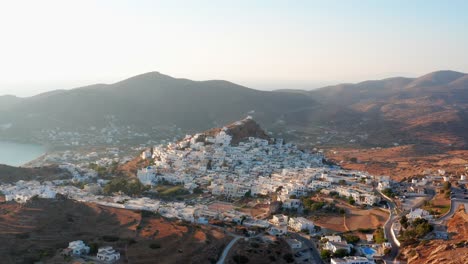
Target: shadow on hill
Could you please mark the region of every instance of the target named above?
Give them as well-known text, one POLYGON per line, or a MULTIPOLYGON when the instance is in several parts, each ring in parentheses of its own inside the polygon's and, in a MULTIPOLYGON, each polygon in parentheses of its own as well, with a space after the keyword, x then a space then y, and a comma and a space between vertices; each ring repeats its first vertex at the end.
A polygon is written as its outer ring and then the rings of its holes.
POLYGON ((31 263, 55 255, 59 249, 67 248, 69 241, 79 240, 100 245, 111 245, 122 248, 135 233, 130 227, 138 225, 140 214, 132 211, 121 212, 116 209, 90 205, 63 198, 53 200, 49 199, 34 199, 23 205, 12 203, 6 203, 0 204, 8 213, 0 216, 0 254, 3 258, 1 263, 31 263))
POLYGON ((7 183, 12 183, 16 182, 20 180, 29 181, 33 180, 42 181, 46 181, 71 178, 71 174, 68 172, 61 169, 56 166, 51 166, 32 168, 14 167, 6 165, 0 164, 0 182, 7 183))

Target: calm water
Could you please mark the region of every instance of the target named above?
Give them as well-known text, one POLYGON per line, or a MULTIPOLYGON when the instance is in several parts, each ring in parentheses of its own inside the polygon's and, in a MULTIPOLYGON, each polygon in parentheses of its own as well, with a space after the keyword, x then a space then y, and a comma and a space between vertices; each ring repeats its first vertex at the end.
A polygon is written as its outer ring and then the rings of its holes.
POLYGON ((26 144, 14 143, 10 142, 0 141, 0 164, 6 164, 12 166, 19 166, 24 164, 37 158, 46 153, 46 148, 40 145, 26 144))

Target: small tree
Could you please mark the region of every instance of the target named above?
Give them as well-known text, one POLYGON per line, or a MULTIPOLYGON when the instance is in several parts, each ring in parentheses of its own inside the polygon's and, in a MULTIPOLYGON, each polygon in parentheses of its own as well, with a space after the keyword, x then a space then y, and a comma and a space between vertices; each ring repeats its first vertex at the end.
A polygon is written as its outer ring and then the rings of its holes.
POLYGON ((326 260, 330 258, 331 256, 331 251, 322 249, 320 253, 320 257, 324 260, 326 260))
POLYGON ((358 243, 360 240, 361 239, 357 236, 353 235, 344 235, 345 240, 349 243, 354 244, 358 243))

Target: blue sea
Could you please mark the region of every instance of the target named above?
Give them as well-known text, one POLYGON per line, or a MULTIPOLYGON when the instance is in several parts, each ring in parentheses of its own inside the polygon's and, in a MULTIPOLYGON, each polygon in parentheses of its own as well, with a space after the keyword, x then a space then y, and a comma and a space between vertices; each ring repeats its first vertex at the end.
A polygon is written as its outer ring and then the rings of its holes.
POLYGON ((26 144, 10 142, 0 141, 0 164, 4 164, 12 166, 20 166, 37 158, 46 153, 46 147, 38 145, 30 144, 26 144))

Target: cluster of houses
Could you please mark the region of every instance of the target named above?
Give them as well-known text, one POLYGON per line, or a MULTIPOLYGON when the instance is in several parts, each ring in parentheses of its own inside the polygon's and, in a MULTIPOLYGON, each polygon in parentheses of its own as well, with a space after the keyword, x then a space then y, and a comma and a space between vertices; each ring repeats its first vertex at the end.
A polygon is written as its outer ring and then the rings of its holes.
POLYGON ((363 204, 372 205, 380 201, 379 195, 375 195, 371 185, 373 178, 369 175, 361 172, 327 168, 322 164, 323 157, 322 153, 311 153, 300 150, 293 144, 284 144, 283 139, 268 140, 250 137, 236 145, 231 144, 232 137, 225 132, 227 128, 223 128, 220 132, 212 136, 204 134, 187 135, 182 141, 146 150, 141 153, 141 158, 153 160, 154 165, 139 169, 136 175, 143 185, 155 185, 165 182, 172 184, 181 184, 186 189, 192 192, 197 187, 216 196, 222 196, 235 199, 246 196, 266 195, 276 192, 278 199, 288 208, 295 208, 301 206, 295 201, 291 201, 291 196, 299 197, 320 189, 338 192, 340 196, 353 197, 357 204, 363 204))
MULTIPOLYGON (((166 146, 159 146, 143 152, 140 156, 145 159, 151 159, 155 162, 153 166, 139 170, 137 176, 143 184, 152 185, 165 181, 174 184, 183 184, 187 189, 191 190, 196 187, 209 185, 208 189, 215 195, 223 195, 229 197, 241 197, 250 191, 256 193, 256 190, 252 190, 252 186, 258 186, 256 180, 260 177, 268 177, 274 172, 278 172, 285 168, 307 168, 320 166, 323 158, 321 154, 310 153, 299 150, 292 144, 283 144, 283 140, 279 139, 275 141, 252 137, 245 138, 246 140, 235 145, 231 144, 232 136, 226 133, 227 128, 225 127, 215 135, 197 134, 191 136, 187 135, 184 139, 176 143, 171 143, 166 146)), ((258 192, 264 192, 269 191, 259 189, 258 192)))
POLYGON ((346 242, 347 241, 342 240, 341 236, 335 235, 331 236, 325 236, 322 238, 326 240, 326 242, 323 248, 327 250, 329 250, 334 253, 339 250, 344 250, 348 253, 352 252, 351 251, 351 245, 346 242))
POLYGON ((57 193, 52 182, 46 182, 42 184, 37 181, 19 181, 13 185, 12 184, 0 185, 0 189, 4 196, 6 201, 14 201, 20 203, 24 203, 31 199, 35 197, 50 199, 55 198, 57 193))
MULTIPOLYGON (((69 246, 60 253, 64 256, 69 256, 78 257, 87 256, 90 252, 90 247, 85 244, 81 239, 76 241, 69 242, 69 246)), ((103 262, 112 263, 118 261, 120 258, 120 252, 117 251, 110 246, 106 246, 104 247, 100 247, 97 252, 96 259, 103 262)))
MULTIPOLYGON (((339 250, 344 251, 349 254, 352 248, 360 251, 363 256, 349 256, 341 258, 331 258, 331 263, 340 264, 375 264, 374 258, 381 257, 381 254, 377 253, 377 250, 373 249, 367 244, 364 246, 354 246, 349 244, 338 235, 331 235, 329 236, 323 236, 321 241, 326 241, 323 246, 323 249, 328 250, 333 253, 335 253, 339 250)), ((387 242, 381 245, 370 245, 373 247, 378 247, 382 250, 391 246, 388 242, 387 242)), ((369 235, 367 239, 367 243, 372 243, 373 237, 372 235, 369 235)))
POLYGON ((268 220, 271 225, 267 231, 271 235, 278 236, 283 235, 288 233, 288 226, 292 230, 298 232, 305 231, 309 233, 313 233, 315 226, 313 222, 305 218, 301 217, 293 217, 289 218, 287 215, 280 214, 276 215, 273 215, 272 219, 268 220))
POLYGON ((416 208, 415 210, 411 209, 411 211, 406 215, 407 219, 412 221, 418 218, 422 218, 427 220, 431 220, 435 217, 429 213, 429 212, 425 210, 420 208, 416 208))
POLYGON ((58 167, 69 172, 72 176, 72 181, 75 182, 82 182, 93 179, 97 179, 98 173, 94 170, 86 167, 82 167, 74 164, 68 163, 64 164, 58 165, 60 166, 58 167))

